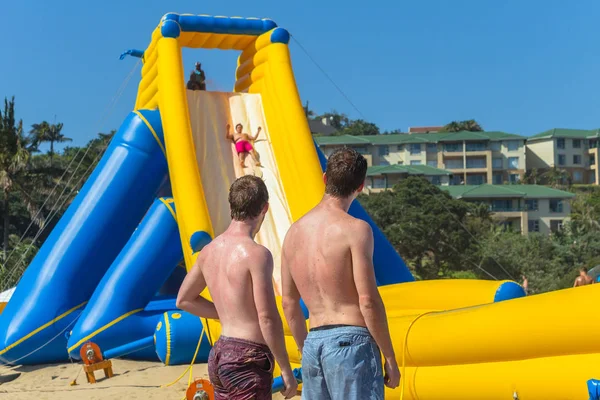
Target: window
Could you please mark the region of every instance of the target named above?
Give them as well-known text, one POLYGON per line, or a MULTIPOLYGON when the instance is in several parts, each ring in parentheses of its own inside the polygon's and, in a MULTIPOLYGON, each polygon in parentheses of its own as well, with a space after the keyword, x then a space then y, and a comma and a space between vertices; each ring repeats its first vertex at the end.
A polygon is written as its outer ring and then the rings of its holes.
POLYGON ((385 156, 389 155, 389 146, 385 145, 381 146, 378 146, 378 152, 379 156, 385 156))
POLYGON ((421 144, 411 144, 410 147, 410 153, 411 155, 420 154, 421 152, 421 144))
POLYGON ((502 169, 503 167, 503 159, 501 158, 493 158, 493 160, 492 165, 493 169, 502 169))
POLYGON ((512 200, 493 200, 492 205, 492 211, 501 211, 499 212, 506 211, 510 211, 512 208, 512 200))
POLYGON ((560 149, 565 149, 565 139, 563 138, 556 140, 557 148, 560 149))
POLYGON ((404 164, 402 160, 401 160, 396 163, 399 165, 403 165, 404 164))
POLYGON ((501 142, 491 142, 490 145, 490 149, 493 151, 501 151, 501 142))
POLYGON ((550 212, 555 213, 562 213, 563 211, 563 204, 562 200, 558 199, 551 199, 550 202, 550 212))
POLYGON ((508 168, 511 169, 518 169, 519 167, 519 157, 509 157, 508 160, 508 168))
POLYGON ((449 152, 461 152, 462 150, 462 145, 459 143, 448 143, 444 145, 444 151, 449 152))
POLYGON ((437 161, 435 160, 429 160, 431 161, 427 161, 427 165, 431 167, 437 168, 437 161))
POLYGON ((580 165, 581 163, 581 155, 573 155, 573 164, 576 165, 580 165))
POLYGON ((428 143, 426 147, 426 151, 429 152, 437 152, 437 144, 433 143, 428 143))
POLYGON ((410 163, 410 165, 421 165, 421 160, 411 160, 410 163))
POLYGON ((517 151, 519 148, 519 141, 515 140, 510 140, 512 141, 507 141, 507 145, 508 151, 517 151))
POLYGON ((402 152, 400 151, 404 151, 404 145, 401 144, 397 146, 397 151, 402 152))
POLYGON ((457 159, 459 160, 447 160, 446 163, 445 167, 448 169, 460 169, 464 168, 463 160, 461 159, 457 159))
POLYGON ((550 228, 552 232, 556 232, 562 229, 563 225, 563 221, 561 220, 551 220, 550 223, 550 228))
POLYGON ((474 142, 476 143, 466 143, 466 151, 470 152, 477 151, 483 151, 487 150, 487 148, 486 143, 478 142, 474 142))
POLYGON ((589 159, 589 164, 591 165, 595 165, 595 154, 590 154, 589 159))
POLYGON ((441 180, 439 176, 433 176, 430 178, 430 182, 434 185, 441 185, 441 180))
POLYGON ((595 174, 593 172, 591 175, 590 173, 588 180, 589 178, 589 183, 591 184, 595 184, 596 182, 595 174))
POLYGON ((384 159, 380 159, 378 165, 381 166, 388 166, 390 165, 389 161, 388 161, 384 159))
POLYGON ((592 148, 597 148, 599 143, 596 139, 590 139, 589 142, 589 147, 592 148))
POLYGON ((539 207, 538 200, 536 199, 526 199, 526 207, 528 211, 538 211, 539 207))
POLYGON ((374 177, 373 180, 373 188, 380 189, 385 189, 386 187, 386 179, 383 177, 374 177))
POLYGON ((363 155, 368 154, 369 154, 368 150, 366 146, 357 146, 353 147, 354 150, 363 155))
POLYGON ((474 168, 485 168, 486 166, 486 164, 485 159, 467 159, 466 162, 466 166, 471 169, 474 168))
POLYGON ((539 232, 539 220, 528 220, 528 231, 531 232, 539 232))
POLYGON ((558 165, 560 166, 564 166, 566 161, 565 162, 566 156, 563 154, 559 154, 558 157, 558 165))
POLYGON ((575 148, 581 148, 581 139, 573 139, 572 142, 572 147, 575 148))
POLYGON ((583 180, 583 173, 580 171, 574 171, 573 174, 573 178, 574 182, 579 183, 581 183, 583 180))
POLYGON ((520 175, 518 174, 510 174, 509 177, 509 181, 511 184, 515 184, 519 182, 520 180, 520 175))
POLYGON ((493 184, 499 185, 503 183, 503 174, 501 173, 497 173, 493 175, 493 184))
POLYGON ((485 176, 481 175, 468 175, 467 178, 467 184, 470 185, 481 185, 485 183, 485 176))

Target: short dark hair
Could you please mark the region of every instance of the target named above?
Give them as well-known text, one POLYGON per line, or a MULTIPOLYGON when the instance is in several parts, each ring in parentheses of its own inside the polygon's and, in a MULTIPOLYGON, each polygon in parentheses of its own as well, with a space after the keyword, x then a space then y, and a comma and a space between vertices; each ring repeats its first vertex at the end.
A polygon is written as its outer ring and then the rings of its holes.
POLYGON ((348 197, 363 184, 366 176, 367 168, 367 161, 362 155, 352 148, 344 147, 334 151, 329 157, 327 161, 326 175, 327 181, 325 192, 330 195, 335 197, 344 198, 348 197))
POLYGON ((235 180, 230 188, 228 200, 230 205, 230 215, 233 220, 243 221, 258 217, 268 201, 269 197, 267 188, 262 179, 252 175, 245 175, 235 180))
POLYGON ((587 267, 582 267, 579 269, 582 273, 583 272, 587 273, 588 271, 587 267))
POLYGON ((242 127, 244 126, 240 123, 239 123, 235 125, 235 128, 239 127, 238 126, 242 127))

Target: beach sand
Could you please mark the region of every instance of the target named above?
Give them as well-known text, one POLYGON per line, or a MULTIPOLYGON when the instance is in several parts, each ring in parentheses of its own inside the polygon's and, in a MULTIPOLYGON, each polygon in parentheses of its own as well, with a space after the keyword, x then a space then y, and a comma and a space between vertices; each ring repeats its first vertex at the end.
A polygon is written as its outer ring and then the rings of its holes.
MULTIPOLYGON (((0 366, 0 382, 15 373, 22 373, 15 381, 0 384, 0 399, 5 400, 113 400, 125 399, 130 400, 140 399, 149 400, 180 400, 184 398, 189 372, 178 382, 167 388, 159 388, 162 384, 172 383, 188 366, 171 366, 167 367, 158 362, 145 362, 114 359, 113 364, 114 377, 106 380, 102 371, 96 371, 97 384, 88 384, 81 364, 69 364, 11 367, 0 366), (77 376, 77 385, 71 387, 70 384, 77 376)), ((193 366, 193 378, 208 378, 207 364, 198 364, 193 366)), ((283 399, 282 395, 276 394, 273 399, 283 399)))

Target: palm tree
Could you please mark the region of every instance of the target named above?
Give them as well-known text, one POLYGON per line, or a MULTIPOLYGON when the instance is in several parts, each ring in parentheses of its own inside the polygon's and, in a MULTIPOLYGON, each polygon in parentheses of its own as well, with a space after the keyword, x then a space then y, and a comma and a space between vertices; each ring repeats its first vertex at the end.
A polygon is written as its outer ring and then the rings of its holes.
POLYGON ((14 96, 9 102, 5 97, 4 108, 4 113, 0 112, 0 187, 3 193, 3 244, 4 258, 6 258, 9 245, 9 227, 10 219, 9 200, 11 192, 16 191, 20 191, 23 174, 27 169, 31 155, 27 147, 31 144, 29 140, 23 133, 23 125, 22 120, 16 121, 15 117, 14 100, 14 96))
POLYGON ((63 123, 50 124, 44 120, 41 124, 33 124, 32 127, 31 134, 35 135, 35 140, 37 144, 44 142, 50 142, 50 149, 48 153, 50 157, 50 167, 52 167, 53 159, 55 154, 54 149, 54 143, 60 143, 69 142, 73 140, 67 137, 61 133, 63 127, 63 123))
POLYGON ((565 170, 557 167, 553 167, 542 175, 552 187, 557 188, 570 184, 570 177, 569 173, 565 170))
POLYGON ((457 121, 453 121, 443 127, 439 132, 454 132, 467 131, 478 132, 483 131, 482 127, 475 120, 471 119, 472 120, 457 121))

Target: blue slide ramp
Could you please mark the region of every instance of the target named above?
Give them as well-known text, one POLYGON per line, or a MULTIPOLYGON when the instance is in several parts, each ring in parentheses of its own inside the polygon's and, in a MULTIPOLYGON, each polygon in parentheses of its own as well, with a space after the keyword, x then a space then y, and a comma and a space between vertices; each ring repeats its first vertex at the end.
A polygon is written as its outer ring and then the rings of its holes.
MULTIPOLYGON (((100 282, 72 331, 68 341, 68 352, 72 358, 79 359, 79 348, 88 341, 98 344, 103 354, 120 347, 127 353, 127 358, 153 360, 159 361, 153 346, 145 345, 145 337, 152 343, 155 329, 165 309, 156 307, 146 308, 157 292, 164 284, 183 258, 181 242, 176 219, 175 206, 172 198, 161 198, 156 200, 128 242, 100 282), (138 343, 142 348, 136 351, 138 343)), ((175 309, 175 302, 173 298, 171 311, 175 309)))
POLYGON ((165 157, 161 119, 158 111, 142 110, 130 113, 115 135, 100 162, 81 190, 51 233, 23 275, 11 299, 0 317, 0 362, 15 364, 37 364, 63 361, 68 360, 66 333, 70 330, 105 273, 128 240, 156 197, 157 193, 167 180, 167 163, 165 157))
MULTIPOLYGON (((349 214, 356 218, 361 219, 368 223, 372 227, 374 238, 374 253, 373 260, 376 278, 378 286, 415 281, 415 279, 403 260, 394 248, 357 200, 355 200, 350 207, 349 214)), ((326 171, 327 159, 316 143, 314 144, 318 155, 322 170, 326 171)))

